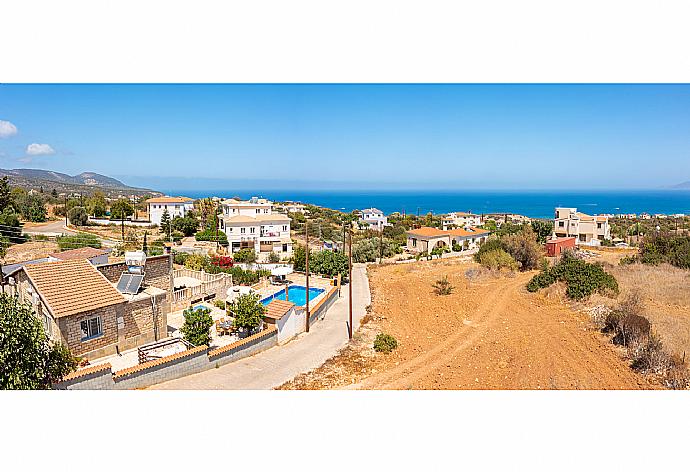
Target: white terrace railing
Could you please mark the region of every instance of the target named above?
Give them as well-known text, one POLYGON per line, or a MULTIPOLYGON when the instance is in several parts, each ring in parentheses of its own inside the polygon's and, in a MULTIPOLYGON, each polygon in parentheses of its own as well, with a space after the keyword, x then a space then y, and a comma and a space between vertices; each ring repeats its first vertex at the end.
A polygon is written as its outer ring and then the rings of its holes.
POLYGON ((183 288, 179 290, 175 290, 173 294, 173 303, 179 302, 197 297, 203 294, 208 294, 216 291, 219 289, 232 286, 232 276, 229 274, 211 274, 201 271, 196 271, 189 269, 179 269, 173 271, 173 278, 187 277, 199 280, 201 284, 196 286, 183 288))

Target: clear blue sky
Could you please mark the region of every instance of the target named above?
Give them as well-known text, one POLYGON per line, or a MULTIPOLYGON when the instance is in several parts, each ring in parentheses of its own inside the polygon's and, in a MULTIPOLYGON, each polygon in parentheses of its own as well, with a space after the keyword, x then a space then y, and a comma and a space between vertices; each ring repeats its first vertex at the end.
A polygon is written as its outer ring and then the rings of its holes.
POLYGON ((48 169, 74 174, 87 170, 122 178, 126 183, 170 188, 219 187, 223 179, 278 180, 285 186, 304 187, 303 181, 322 188, 356 186, 370 188, 571 188, 655 188, 690 180, 690 86, 684 85, 0 85, 0 168, 26 167, 48 169))

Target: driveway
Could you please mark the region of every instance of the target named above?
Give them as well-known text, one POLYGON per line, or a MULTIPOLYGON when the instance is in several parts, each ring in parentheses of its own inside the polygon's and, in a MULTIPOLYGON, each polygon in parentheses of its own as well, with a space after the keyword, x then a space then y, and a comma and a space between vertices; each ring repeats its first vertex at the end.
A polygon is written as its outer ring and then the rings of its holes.
MULTIPOLYGON (((151 389, 271 389, 279 386, 299 374, 317 368, 348 343, 347 323, 348 319, 348 286, 342 288, 341 296, 326 313, 325 318, 312 326, 309 333, 303 333, 284 346, 277 346, 252 356, 218 368, 152 386, 151 389)), ((354 330, 359 326, 359 322, 366 312, 366 306, 371 303, 368 279, 365 264, 354 264, 353 269, 353 310, 354 330)))

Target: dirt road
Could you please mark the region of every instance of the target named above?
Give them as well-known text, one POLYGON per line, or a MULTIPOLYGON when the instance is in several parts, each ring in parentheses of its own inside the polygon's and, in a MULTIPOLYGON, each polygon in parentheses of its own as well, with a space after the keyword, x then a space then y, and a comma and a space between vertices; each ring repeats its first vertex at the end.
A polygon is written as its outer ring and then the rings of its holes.
POLYGON ((370 277, 373 294, 373 313, 380 319, 378 328, 396 337, 400 346, 390 355, 367 355, 371 343, 363 343, 359 362, 352 362, 352 351, 341 364, 355 367, 345 368, 334 359, 322 368, 327 383, 321 382, 319 372, 295 381, 289 388, 429 389, 621 389, 654 388, 643 377, 630 370, 613 347, 592 327, 585 315, 576 313, 556 300, 551 300, 540 294, 530 294, 523 288, 532 274, 528 273, 500 277, 484 276, 472 281, 464 274, 472 263, 438 262, 386 266, 372 270, 370 277), (432 292, 432 284, 446 274, 456 289, 450 296, 439 296, 432 292))

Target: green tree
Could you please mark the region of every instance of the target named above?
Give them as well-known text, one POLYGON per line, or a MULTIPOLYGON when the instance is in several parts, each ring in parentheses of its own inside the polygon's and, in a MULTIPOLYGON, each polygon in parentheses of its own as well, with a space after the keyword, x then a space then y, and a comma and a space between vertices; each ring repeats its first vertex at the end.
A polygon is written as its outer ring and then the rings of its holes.
POLYGON ((199 226, 199 220, 193 215, 188 215, 184 217, 175 217, 171 222, 173 229, 182 233, 187 237, 194 235, 197 230, 199 226))
MULTIPOLYGON (((306 270, 306 250, 305 246, 299 245, 296 244, 293 249, 293 253, 291 258, 293 265, 293 270, 302 272, 306 270)), ((311 251, 310 256, 311 258, 311 251)))
POLYGON ((233 254, 233 259, 237 262, 252 263, 256 261, 256 254, 254 250, 250 248, 245 248, 240 250, 233 254))
POLYGON ((75 207, 68 211, 68 218, 70 223, 76 226, 83 226, 87 225, 88 221, 88 215, 86 209, 83 207, 75 207))
POLYGON ((537 242, 544 244, 551 235, 553 231, 553 222, 550 221, 534 220, 531 223, 532 230, 533 230, 537 237, 537 242))
POLYGON ((46 220, 47 211, 46 210, 45 205, 41 197, 23 192, 14 192, 19 189, 13 189, 15 203, 14 204, 17 209, 25 220, 36 222, 42 222, 46 220))
POLYGON ((167 235, 169 234, 171 230, 171 226, 170 215, 167 209, 168 208, 164 209, 163 213, 161 217, 160 230, 161 232, 167 235))
POLYGON ((211 342, 211 329, 213 325, 213 321, 210 308, 205 308, 195 309, 193 306, 183 311, 184 322, 180 330, 185 340, 196 346, 209 346, 211 342))
POLYGON ((146 231, 144 233, 143 240, 142 251, 145 253, 143 254, 148 254, 148 247, 147 238, 148 232, 146 231))
POLYGON ((259 295, 250 293, 238 296, 229 306, 229 310, 234 318, 234 327, 245 330, 246 335, 250 335, 252 331, 261 325, 263 321, 263 317, 266 311, 266 307, 261 303, 259 295))
POLYGON ((3 293, 0 297, 0 389, 49 389, 52 383, 58 381, 68 374, 76 369, 77 362, 66 347, 60 343, 54 344, 50 342, 45 333, 42 324, 29 306, 19 302, 13 297, 3 293))
POLYGON ((540 262, 543 257, 543 246, 537 242, 537 236, 530 226, 526 226, 523 230, 518 233, 503 236, 501 240, 505 249, 518 263, 521 270, 530 270, 539 267, 540 262))
POLYGON ((107 204, 104 193, 100 191, 96 191, 87 201, 87 206, 88 212, 96 218, 104 216, 106 212, 106 208, 107 204))
POLYGON ((124 198, 119 199, 111 205, 111 219, 121 220, 126 218, 134 213, 134 209, 130 201, 124 198))
POLYGON ((0 235, 9 238, 11 244, 16 244, 24 242, 27 240, 26 236, 22 234, 22 225, 17 215, 11 207, 7 207, 0 214, 0 235))
POLYGON ((326 250, 324 250, 310 255, 310 272, 325 275, 331 277, 341 274, 344 277, 348 275, 348 256, 341 252, 337 252, 326 250))
POLYGON ((4 211, 7 208, 11 206, 13 202, 12 200, 11 189, 9 184, 9 180, 8 176, 5 176, 0 179, 0 211, 4 211))
POLYGON ((54 187, 51 192, 51 196, 56 199, 57 197, 58 199, 58 193, 56 189, 54 187))

